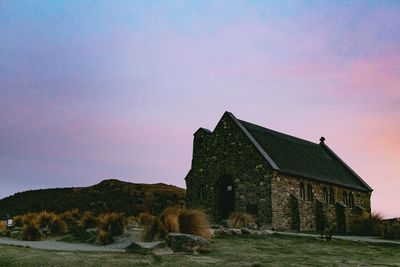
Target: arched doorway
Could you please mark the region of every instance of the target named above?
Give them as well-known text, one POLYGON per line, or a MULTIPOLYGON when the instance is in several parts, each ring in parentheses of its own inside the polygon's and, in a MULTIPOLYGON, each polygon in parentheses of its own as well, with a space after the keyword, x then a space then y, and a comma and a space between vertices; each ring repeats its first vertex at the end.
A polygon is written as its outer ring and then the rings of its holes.
POLYGON ((229 217, 230 213, 234 212, 235 208, 235 189, 232 177, 230 176, 222 176, 219 181, 218 186, 218 202, 217 200, 218 206, 218 210, 217 212, 219 219, 224 220, 222 219, 226 219, 229 217))

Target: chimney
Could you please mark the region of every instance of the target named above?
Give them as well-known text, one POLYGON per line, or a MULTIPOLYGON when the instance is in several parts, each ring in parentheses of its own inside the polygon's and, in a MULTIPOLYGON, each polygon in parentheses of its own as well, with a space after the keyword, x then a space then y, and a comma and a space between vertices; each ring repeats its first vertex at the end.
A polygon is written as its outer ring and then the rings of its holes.
POLYGON ((320 140, 320 144, 325 144, 324 141, 327 140, 323 137, 321 137, 320 140))

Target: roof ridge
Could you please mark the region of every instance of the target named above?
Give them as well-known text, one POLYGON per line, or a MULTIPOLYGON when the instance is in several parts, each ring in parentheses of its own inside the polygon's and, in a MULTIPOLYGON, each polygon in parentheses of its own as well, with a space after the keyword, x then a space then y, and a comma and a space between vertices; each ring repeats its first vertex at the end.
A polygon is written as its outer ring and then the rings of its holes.
POLYGON ((318 144, 314 142, 304 139, 291 135, 281 132, 270 129, 250 122, 238 119, 241 123, 242 122, 253 125, 268 131, 274 134, 282 135, 290 138, 313 144, 314 145, 318 146, 318 144))

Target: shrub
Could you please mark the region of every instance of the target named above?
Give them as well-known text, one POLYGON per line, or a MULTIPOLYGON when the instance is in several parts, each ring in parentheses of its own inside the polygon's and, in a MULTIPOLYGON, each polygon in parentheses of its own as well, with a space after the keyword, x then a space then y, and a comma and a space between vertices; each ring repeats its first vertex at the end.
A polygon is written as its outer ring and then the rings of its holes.
POLYGON ((389 239, 400 239, 400 220, 396 220, 392 221, 388 221, 385 223, 384 230, 384 238, 389 239))
POLYGON ((115 236, 120 235, 123 233, 126 228, 127 221, 125 217, 122 213, 118 213, 112 212, 114 213, 109 213, 101 214, 99 217, 98 222, 98 226, 99 230, 101 230, 108 231, 111 235, 115 236))
POLYGON ((352 233, 360 235, 364 235, 381 236, 383 233, 384 227, 382 219, 383 219, 381 215, 378 213, 374 213, 362 212, 361 214, 354 217, 352 223, 352 224, 350 229, 352 233))
POLYGON ((228 227, 233 228, 242 228, 247 226, 247 225, 255 222, 255 220, 253 216, 249 214, 245 213, 233 212, 235 213, 231 213, 227 221, 227 223, 228 227))
POLYGON ((23 226, 21 230, 21 235, 23 240, 33 241, 37 241, 41 239, 40 230, 40 226, 38 222, 33 220, 31 221, 26 221, 23 226))
POLYGON ((60 216, 56 215, 55 215, 50 222, 48 226, 48 230, 49 229, 51 234, 54 235, 60 234, 64 234, 66 233, 68 228, 66 223, 60 216))
POLYGON ((199 210, 193 209, 182 209, 179 215, 178 221, 179 219, 180 232, 183 233, 196 235, 204 237, 206 239, 211 239, 211 235, 209 223, 206 214, 199 210))
POLYGON ((109 244, 114 242, 113 235, 108 231, 103 230, 99 230, 97 234, 97 238, 98 242, 99 242, 104 245, 109 244))
POLYGON ((24 223, 24 216, 22 215, 17 215, 19 216, 14 216, 13 219, 13 225, 17 227, 22 227, 24 223))
POLYGON ((147 213, 140 213, 138 217, 137 217, 139 224, 143 226, 150 225, 153 223, 154 223, 156 217, 152 215, 151 214, 146 212, 147 213))
POLYGON ((88 228, 92 228, 96 226, 97 224, 97 220, 95 216, 94 216, 92 212, 87 211, 85 212, 84 212, 78 224, 80 226, 86 229, 88 228))
POLYGON ((38 214, 38 219, 41 227, 48 227, 48 226, 57 214, 51 213, 52 212, 43 211, 38 214))

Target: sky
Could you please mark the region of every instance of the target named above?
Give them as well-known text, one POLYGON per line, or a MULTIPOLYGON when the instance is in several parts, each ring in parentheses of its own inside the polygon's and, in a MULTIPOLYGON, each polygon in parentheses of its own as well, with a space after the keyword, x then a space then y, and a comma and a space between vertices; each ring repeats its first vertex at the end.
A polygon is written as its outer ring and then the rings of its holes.
POLYGON ((75 1, 0 1, 0 198, 25 190, 53 187, 88 186, 110 177, 132 182, 154 183, 159 182, 185 187, 184 178, 190 168, 193 134, 200 126, 213 130, 224 111, 230 111, 238 118, 315 142, 324 135, 327 144, 373 188, 372 209, 388 217, 400 217, 400 4, 396 1, 75 1))

